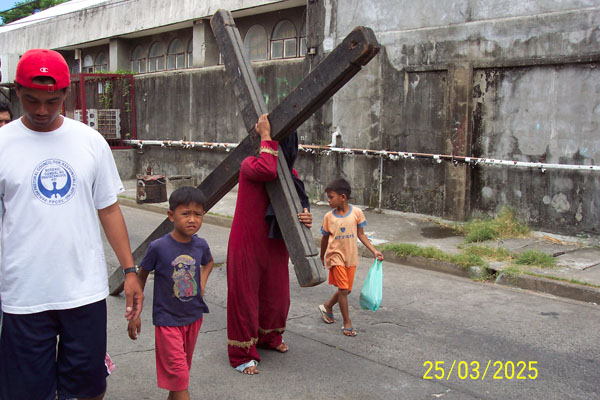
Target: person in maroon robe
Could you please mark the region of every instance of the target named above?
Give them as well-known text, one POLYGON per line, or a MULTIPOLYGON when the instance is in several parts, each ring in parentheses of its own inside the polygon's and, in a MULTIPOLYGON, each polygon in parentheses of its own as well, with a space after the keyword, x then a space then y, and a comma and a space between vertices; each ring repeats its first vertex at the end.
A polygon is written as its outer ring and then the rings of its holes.
MULTIPOLYGON (((228 352, 230 363, 233 367, 246 374, 258 374, 257 364, 261 360, 256 347, 270 348, 285 354, 289 347, 283 342, 282 335, 285 330, 287 316, 290 304, 288 263, 289 257, 284 240, 277 238, 271 238, 274 230, 269 222, 270 203, 265 186, 266 182, 275 180, 277 176, 277 159, 279 143, 271 140, 269 122, 266 114, 260 117, 254 129, 261 137, 260 155, 247 157, 242 163, 240 171, 237 202, 229 239, 227 258, 227 278, 228 288, 227 311, 228 352)), ((300 222, 310 228, 312 224, 312 216, 309 211, 307 197, 302 193, 304 211, 298 214, 300 222)), ((294 158, 297 153, 297 138, 287 143, 295 143, 294 158)), ((287 160, 291 169, 294 160, 287 160)), ((296 180, 298 175, 293 171, 296 180)))

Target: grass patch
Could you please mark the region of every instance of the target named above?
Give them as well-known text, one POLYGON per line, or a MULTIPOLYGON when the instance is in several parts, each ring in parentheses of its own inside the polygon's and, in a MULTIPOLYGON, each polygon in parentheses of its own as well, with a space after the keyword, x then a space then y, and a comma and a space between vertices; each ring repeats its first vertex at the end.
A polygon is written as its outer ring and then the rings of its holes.
POLYGON ((471 254, 475 256, 478 256, 485 260, 502 261, 513 259, 513 255, 508 250, 499 247, 495 248, 487 246, 475 245, 470 246, 462 247, 462 251, 467 254, 471 254))
POLYGON ((502 269, 501 273, 506 275, 509 279, 511 278, 513 279, 517 277, 523 273, 523 272, 518 266, 514 265, 511 265, 507 267, 503 269, 502 269))
POLYGON ((514 210, 505 206, 495 218, 491 219, 474 219, 462 225, 456 225, 455 228, 459 233, 465 235, 465 243, 470 243, 483 242, 503 238, 521 237, 526 236, 530 233, 530 229, 527 225, 520 222, 516 219, 514 210))
POLYGON ((414 256, 428 258, 453 263, 462 267, 467 268, 471 266, 479 266, 487 269, 487 263, 483 258, 476 254, 463 252, 458 254, 448 254, 434 247, 422 247, 412 244, 393 244, 389 243, 377 247, 383 251, 393 251, 396 255, 405 257, 410 256, 414 256))
POLYGON ((556 266, 556 260, 550 255, 534 250, 528 250, 518 255, 517 255, 514 262, 518 265, 524 265, 543 268, 552 268, 556 266))

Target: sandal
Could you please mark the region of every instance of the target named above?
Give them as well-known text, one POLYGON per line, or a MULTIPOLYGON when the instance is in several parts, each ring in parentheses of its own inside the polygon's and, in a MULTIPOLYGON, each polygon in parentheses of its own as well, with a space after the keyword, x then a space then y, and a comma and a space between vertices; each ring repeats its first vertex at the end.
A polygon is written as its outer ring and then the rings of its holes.
POLYGON ((327 324, 330 324, 335 322, 334 315, 326 311, 326 309, 323 304, 318 306, 319 310, 321 313, 323 321, 327 324))
POLYGON ((355 328, 346 328, 342 327, 342 331, 345 336, 353 337, 357 336, 357 332, 353 329, 355 328))

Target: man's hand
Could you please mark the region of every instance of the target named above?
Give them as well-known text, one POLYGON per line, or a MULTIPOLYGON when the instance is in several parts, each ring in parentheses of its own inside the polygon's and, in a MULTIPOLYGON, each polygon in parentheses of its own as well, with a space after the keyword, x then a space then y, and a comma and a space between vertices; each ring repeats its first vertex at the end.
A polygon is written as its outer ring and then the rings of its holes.
POLYGON ((128 274, 125 276, 124 289, 126 297, 126 311, 125 318, 129 321, 134 321, 139 318, 142 310, 144 296, 142 288, 139 280, 135 274, 128 274))
POLYGON ((255 124, 255 130, 259 135, 261 137, 261 141, 270 141, 271 139, 270 133, 271 131, 270 123, 268 119, 267 114, 264 114, 259 117, 257 124, 255 124))
POLYGON ((372 254, 376 257, 375 258, 381 261, 383 261, 384 257, 382 253, 378 250, 375 249, 374 253, 372 254))
POLYGON ((136 318, 138 319, 129 321, 128 326, 128 333, 129 337, 133 340, 136 340, 141 331, 141 318, 136 318))
POLYGON ((304 207, 303 212, 299 213, 298 214, 298 218, 300 222, 304 224, 307 228, 311 228, 312 226, 312 215, 308 209, 304 207))

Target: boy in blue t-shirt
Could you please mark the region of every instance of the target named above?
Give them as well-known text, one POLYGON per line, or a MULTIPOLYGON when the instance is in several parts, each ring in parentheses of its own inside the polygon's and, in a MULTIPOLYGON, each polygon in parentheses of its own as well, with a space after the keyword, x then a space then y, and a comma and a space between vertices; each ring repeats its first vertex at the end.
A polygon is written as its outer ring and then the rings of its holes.
MULTIPOLYGON (((209 313, 208 308, 203 299, 207 279, 213 268, 213 261, 207 241, 194 235, 201 227, 204 212, 205 198, 200 190, 192 187, 181 187, 173 192, 169 199, 168 217, 174 224, 173 231, 150 243, 139 269, 138 275, 143 289, 150 271, 154 271, 153 320, 155 331, 156 365, 158 386, 170 391, 168 400, 189 400, 188 384, 194 348, 204 313, 209 313)), ((141 327, 141 320, 129 321, 128 332, 131 339, 136 339, 141 327)))

